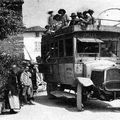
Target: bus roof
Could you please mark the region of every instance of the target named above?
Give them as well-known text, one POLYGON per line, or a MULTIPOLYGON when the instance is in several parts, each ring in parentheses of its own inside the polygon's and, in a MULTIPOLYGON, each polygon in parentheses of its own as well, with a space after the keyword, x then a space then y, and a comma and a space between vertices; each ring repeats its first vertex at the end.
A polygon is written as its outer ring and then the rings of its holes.
POLYGON ((73 25, 75 26, 70 26, 64 27, 60 29, 59 28, 56 32, 55 30, 55 33, 49 34, 45 34, 42 38, 43 40, 47 39, 45 40, 50 39, 48 40, 59 37, 66 35, 65 36, 71 35, 69 34, 82 33, 101 33, 105 35, 107 35, 105 33, 112 35, 111 37, 114 38, 116 38, 120 37, 120 27, 109 26, 101 25, 98 29, 98 26, 96 25, 92 26, 94 25, 88 25, 88 27, 84 30, 82 29, 80 25, 73 25))
POLYGON ((100 32, 98 31, 103 32, 111 32, 120 33, 120 27, 108 26, 102 25, 98 28, 97 24, 96 26, 94 25, 95 26, 91 25, 90 25, 84 30, 82 29, 80 25, 73 25, 75 26, 71 26, 65 27, 56 31, 55 34, 58 35, 64 34, 67 33, 65 34, 76 32, 90 31, 96 31, 100 32))

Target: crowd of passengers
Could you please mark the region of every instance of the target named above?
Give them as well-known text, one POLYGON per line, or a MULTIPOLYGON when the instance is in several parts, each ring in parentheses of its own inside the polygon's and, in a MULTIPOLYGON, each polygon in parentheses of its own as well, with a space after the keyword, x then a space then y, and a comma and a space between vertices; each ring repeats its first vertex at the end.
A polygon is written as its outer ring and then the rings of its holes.
POLYGON ((62 9, 59 9, 57 14, 55 14, 54 16, 53 11, 49 11, 48 14, 49 14, 48 21, 48 25, 45 26, 46 30, 46 33, 49 33, 54 32, 59 29, 62 28, 67 27, 65 26, 80 25, 81 27, 81 29, 86 29, 88 25, 94 25, 95 21, 94 16, 93 18, 94 11, 90 9, 86 11, 74 13, 71 13, 70 18, 71 16, 71 20, 69 20, 69 18, 67 14, 66 15, 66 10, 62 9))

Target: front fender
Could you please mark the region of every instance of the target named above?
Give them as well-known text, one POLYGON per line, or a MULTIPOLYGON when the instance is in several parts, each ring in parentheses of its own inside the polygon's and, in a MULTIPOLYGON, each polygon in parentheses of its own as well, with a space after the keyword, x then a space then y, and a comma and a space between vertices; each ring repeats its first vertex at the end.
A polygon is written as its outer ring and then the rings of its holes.
POLYGON ((89 87, 88 86, 94 85, 91 79, 89 78, 82 77, 77 77, 76 79, 78 84, 79 83, 81 84, 85 87, 89 87))

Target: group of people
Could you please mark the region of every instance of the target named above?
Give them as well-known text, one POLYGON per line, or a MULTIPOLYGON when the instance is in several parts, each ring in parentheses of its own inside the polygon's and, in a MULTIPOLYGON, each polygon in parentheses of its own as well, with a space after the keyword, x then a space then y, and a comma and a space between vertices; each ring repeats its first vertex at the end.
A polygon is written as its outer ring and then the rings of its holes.
POLYGON ((71 20, 69 25, 71 26, 72 25, 77 25, 75 24, 81 25, 82 28, 85 28, 89 25, 94 25, 95 21, 94 17, 93 16, 94 11, 90 9, 87 11, 81 12, 77 12, 77 16, 75 13, 72 13, 70 17, 71 17, 71 20))
POLYGON ((13 64, 15 65, 12 65, 10 70, 9 72, 7 86, 6 88, 8 89, 6 91, 5 102, 8 107, 9 105, 10 111, 11 114, 16 113, 15 109, 20 109, 24 104, 28 104, 32 105, 33 104, 32 101, 34 99, 33 96, 34 93, 33 89, 35 90, 37 89, 36 76, 36 70, 34 66, 31 67, 31 66, 26 65, 22 68, 21 69, 17 67, 17 65, 13 64))
POLYGON ((80 25, 82 29, 86 29, 87 26, 92 24, 93 26, 95 22, 94 16, 93 18, 94 11, 90 9, 86 11, 74 13, 71 13, 71 20, 69 20, 69 18, 67 14, 66 15, 66 10, 62 9, 59 9, 57 14, 55 14, 54 16, 53 11, 49 11, 48 14, 49 14, 48 21, 48 25, 45 26, 46 30, 47 30, 46 33, 53 32, 61 28, 68 26, 76 25, 80 25))

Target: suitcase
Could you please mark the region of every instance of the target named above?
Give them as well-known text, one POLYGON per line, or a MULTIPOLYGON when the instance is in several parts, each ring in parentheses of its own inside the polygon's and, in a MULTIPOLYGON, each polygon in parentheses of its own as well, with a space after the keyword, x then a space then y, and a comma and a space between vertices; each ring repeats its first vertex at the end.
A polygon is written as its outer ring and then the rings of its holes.
POLYGON ((18 96, 14 95, 10 95, 9 98, 9 102, 11 110, 12 109, 20 110, 20 101, 18 96))

